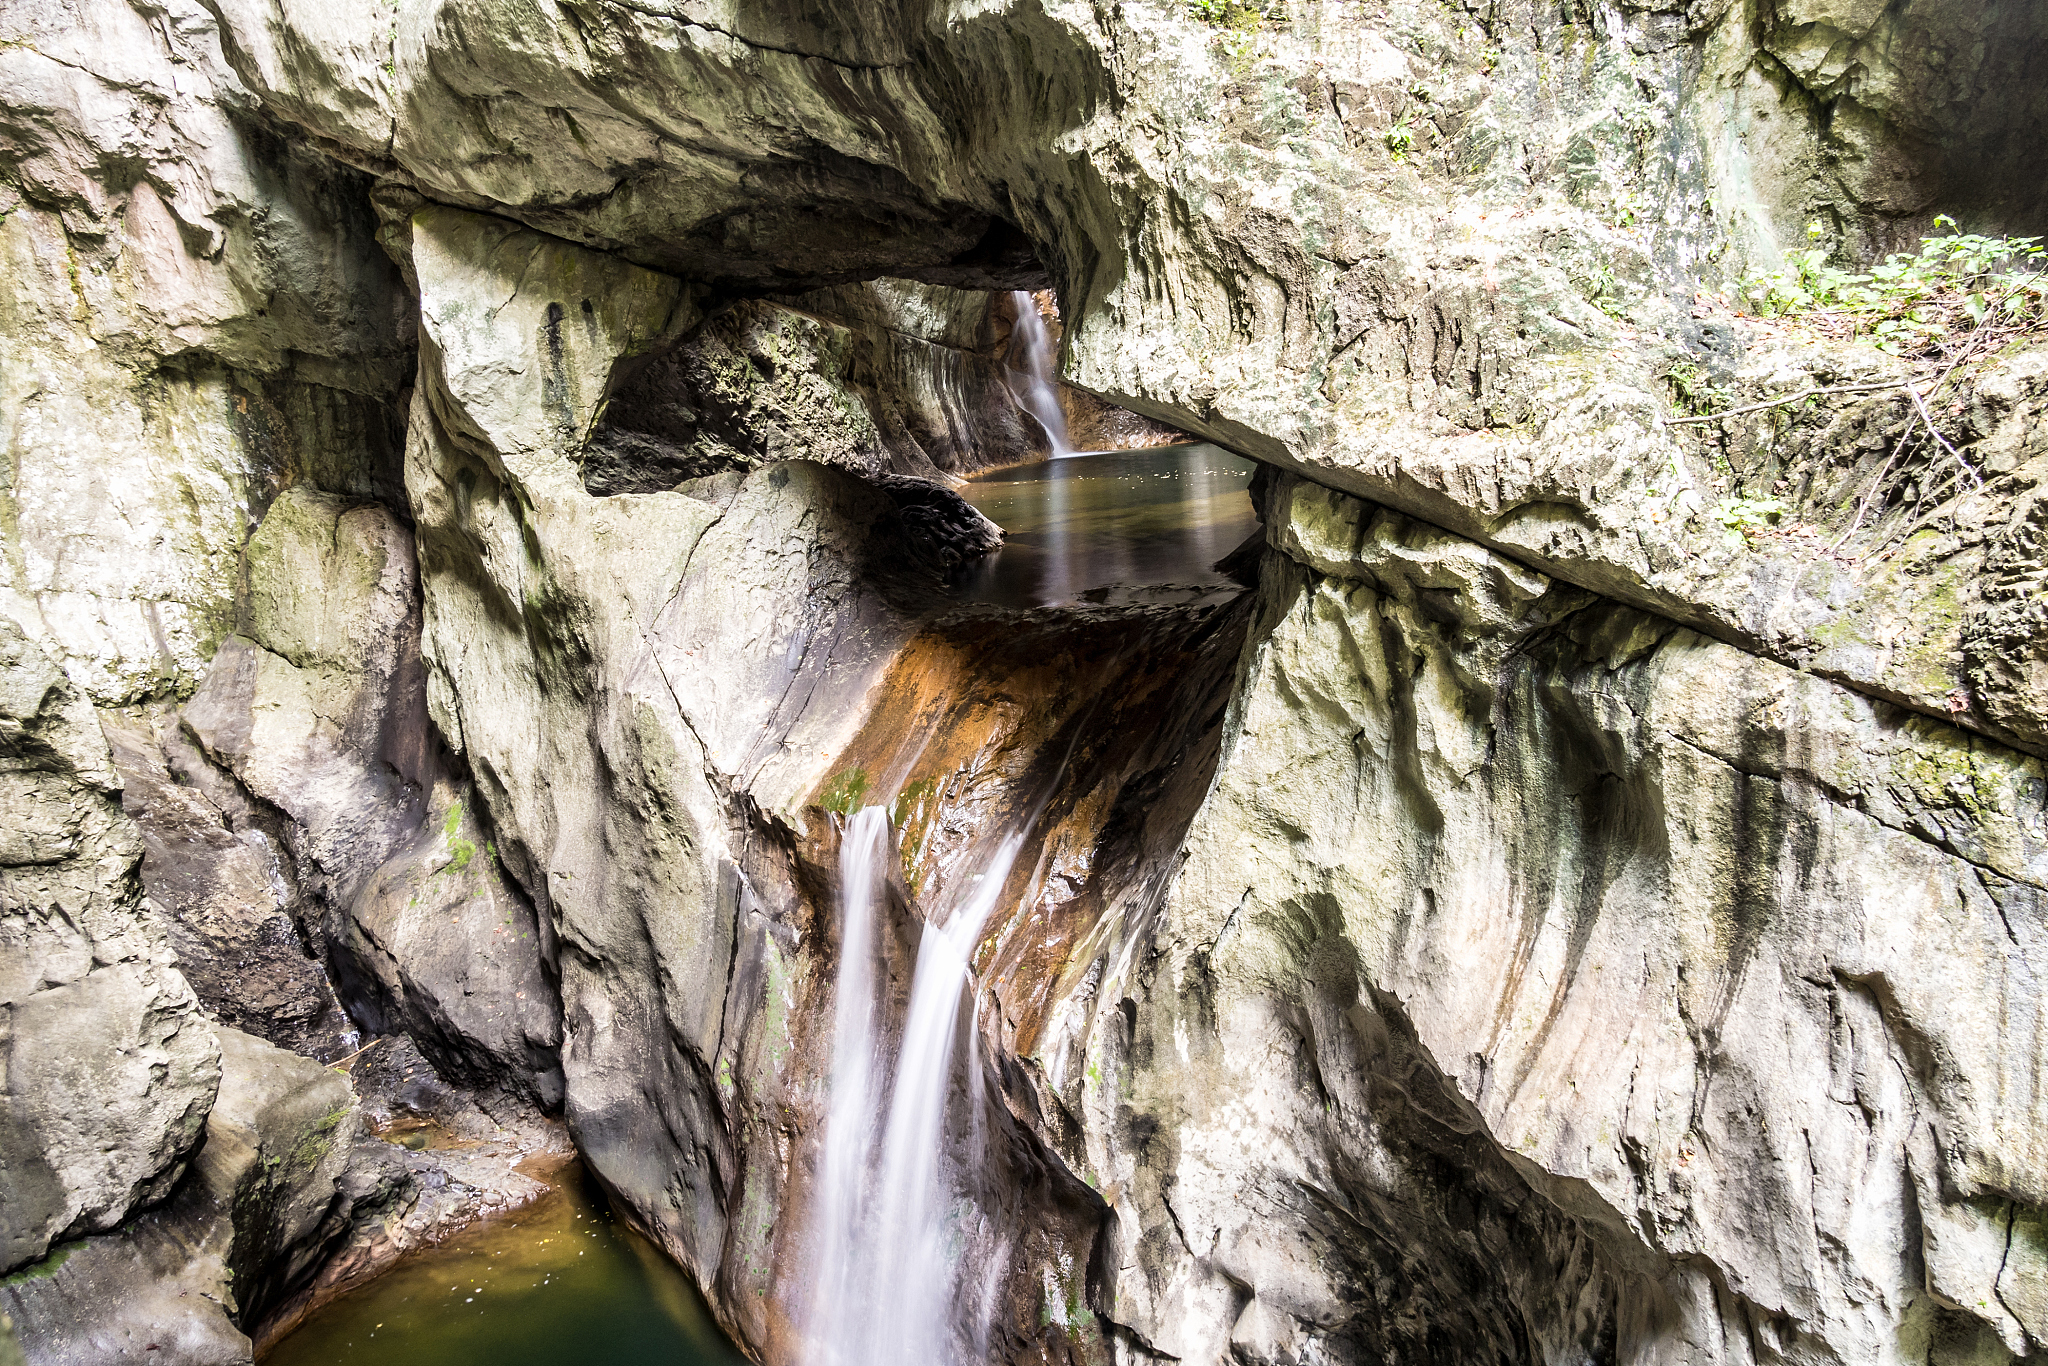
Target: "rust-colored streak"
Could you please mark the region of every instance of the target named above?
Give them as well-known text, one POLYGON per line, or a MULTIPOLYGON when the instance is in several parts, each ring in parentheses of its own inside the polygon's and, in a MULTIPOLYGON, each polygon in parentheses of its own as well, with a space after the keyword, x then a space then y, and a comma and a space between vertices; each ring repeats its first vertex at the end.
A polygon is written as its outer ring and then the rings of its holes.
POLYGON ((813 801, 826 806, 888 802, 901 840, 904 889, 919 917, 949 913, 1005 838, 1021 830, 1025 841, 976 957, 980 980, 999 1005, 998 1043, 1013 1054, 1029 1053, 1080 945, 1091 943, 1100 924, 1152 881, 1145 874, 1176 849, 1211 774, 1224 700, 1248 616, 1240 601, 1221 605, 964 614, 934 624, 903 649, 874 697, 866 721, 813 801))

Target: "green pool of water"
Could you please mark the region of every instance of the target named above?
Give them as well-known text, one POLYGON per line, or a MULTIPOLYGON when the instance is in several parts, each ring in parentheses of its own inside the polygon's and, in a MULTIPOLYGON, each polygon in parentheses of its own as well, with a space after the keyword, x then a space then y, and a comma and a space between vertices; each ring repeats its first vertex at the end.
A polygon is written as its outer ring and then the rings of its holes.
POLYGON ((1212 566, 1257 530, 1258 522, 1247 492, 1254 468, 1252 463, 1204 442, 1148 449, 1092 453, 991 472, 968 483, 960 492, 1007 533, 1003 548, 982 562, 955 589, 966 600, 1024 607, 1081 601, 1118 603, 1165 585, 1207 590, 1231 586, 1212 566))
POLYGON ((263 1366, 606 1366, 741 1366, 743 1359, 718 1332, 689 1279, 650 1243, 617 1221, 579 1167, 564 1171, 555 1191, 523 1209, 486 1219, 442 1245, 409 1259, 373 1282, 321 1309, 264 1356, 263 1366))

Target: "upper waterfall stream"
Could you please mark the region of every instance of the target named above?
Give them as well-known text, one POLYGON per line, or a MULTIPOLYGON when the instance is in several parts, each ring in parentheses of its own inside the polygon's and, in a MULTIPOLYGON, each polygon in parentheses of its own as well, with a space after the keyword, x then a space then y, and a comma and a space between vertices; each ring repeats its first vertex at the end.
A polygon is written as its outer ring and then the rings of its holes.
POLYGON ((1017 384, 1012 394, 1021 408, 1046 432, 1051 458, 1058 459, 1075 453, 1070 442, 1067 419, 1060 402, 1056 378, 1056 348, 1049 330, 1032 295, 1018 290, 1012 296, 1016 312, 1015 330, 1025 369, 1012 372, 1017 384))

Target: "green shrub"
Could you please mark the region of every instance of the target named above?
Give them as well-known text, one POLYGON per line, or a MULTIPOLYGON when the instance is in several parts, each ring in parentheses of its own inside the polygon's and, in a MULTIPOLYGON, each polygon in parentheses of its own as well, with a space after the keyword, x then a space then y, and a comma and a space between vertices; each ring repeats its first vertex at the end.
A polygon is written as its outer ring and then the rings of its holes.
MULTIPOLYGON (((1918 255, 1893 254, 1866 273, 1846 271, 1829 264, 1827 249, 1817 245, 1787 254, 1786 268, 1744 279, 1740 290, 1762 316, 1825 315, 1847 336, 1870 336, 1885 350, 1908 355, 1926 352, 1951 336, 1985 326, 2030 325, 2048 318, 2048 255, 2040 237, 1996 237, 1961 233, 1954 220, 1944 215, 1934 220, 1948 235, 1924 238, 1918 255)), ((1809 238, 1818 241, 1823 230, 1818 222, 1808 225, 1809 238)))
POLYGON ((1746 543, 1747 538, 1765 529, 1789 510, 1788 505, 1779 498, 1761 498, 1734 497, 1724 501, 1711 510, 1710 516, 1722 526, 1728 543, 1738 547, 1746 543))
POLYGON ((1247 0, 1188 0, 1188 14, 1209 26, 1242 30, 1255 30, 1268 20, 1279 21, 1285 18, 1282 5, 1251 2, 1247 0))

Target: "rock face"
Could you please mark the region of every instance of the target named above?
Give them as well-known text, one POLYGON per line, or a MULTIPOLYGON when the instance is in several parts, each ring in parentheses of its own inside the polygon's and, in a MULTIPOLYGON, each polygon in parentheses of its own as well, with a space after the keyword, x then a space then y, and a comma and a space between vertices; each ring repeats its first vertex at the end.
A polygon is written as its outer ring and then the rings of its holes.
POLYGON ((2041 148, 2023 130, 2039 124, 2044 38, 2042 15, 2026 6, 2000 5, 1973 7, 1919 1, 1892 9, 1835 0, 1803 0, 1779 8, 1762 26, 1762 42, 1804 98, 1794 107, 1825 129, 1813 165, 1817 191, 1876 212, 1877 236, 1885 219, 1942 211, 1991 212, 2018 223, 2039 224, 2045 207, 2039 196, 2041 148))
POLYGON ((426 825, 373 875, 349 903, 331 912, 326 928, 337 985, 371 1031, 413 1038, 442 1076, 466 1085, 523 1091, 548 1110, 561 1105, 559 1004, 540 955, 539 929, 530 904, 498 872, 495 846, 457 800, 451 802, 440 826, 426 825))
POLYGON ((1728 289, 1812 240, 1848 264, 1914 239, 1946 208, 1985 232, 2039 227, 2042 26, 2033 6, 1940 0, 1446 6, 1026 3, 514 7, 474 0, 152 2, 0 8, 0 424, 11 455, 0 491, 0 1235, 1 1303, 34 1362, 107 1359, 149 1334, 169 1361, 246 1360, 249 1331, 520 1187, 513 1160, 553 1146, 552 1108, 622 1207, 697 1275, 731 1332, 765 1360, 800 1359, 811 1196, 830 1068, 837 819, 870 800, 893 810, 888 1000, 900 1004, 922 926, 1011 833, 1029 842, 976 957, 969 1126, 943 1145, 964 1179, 957 1340, 999 1361, 1992 1363, 2048 1355, 2048 941, 2048 647, 2042 605, 2048 351, 2027 340, 1957 368, 1936 441, 1909 441, 1908 363, 1865 343, 1737 315, 1728 289), (951 613, 941 585, 1000 536, 945 481, 1036 450, 1005 392, 1005 291, 1051 288, 1061 305, 1063 377, 1101 402, 1256 457, 1266 540, 1230 560, 1257 582, 1235 601, 1159 610, 951 613), (331 1061, 362 1029, 381 1034, 367 1137, 331 1061), (497 1146, 457 1161, 386 1143, 437 1127, 497 1146))
POLYGON ((339 1228, 337 1186, 358 1117, 346 1078, 308 1059, 233 1030, 221 1029, 221 1090, 206 1120, 206 1143, 174 1199, 115 1234, 72 1243, 44 1264, 0 1287, 0 1301, 12 1316, 30 1361, 92 1364, 133 1356, 190 1366, 252 1361, 250 1345, 235 1324, 254 1321, 283 1288, 308 1275, 339 1228))
POLYGON ((141 843, 120 809, 117 780, 92 709, 50 658, 9 621, 0 618, 0 779, 5 782, 4 850, 0 856, 0 1087, 7 1101, 0 1119, 0 1265, 9 1269, 41 1258, 54 1240, 112 1228, 139 1206, 163 1198, 177 1181, 199 1136, 219 1080, 219 1045, 173 958, 162 929, 145 911, 136 869, 141 843))
POLYGON ((301 908, 288 841, 274 815, 208 762, 181 728, 174 710, 101 714, 122 786, 123 808, 135 821, 143 842, 142 880, 185 976, 202 1005, 219 1020, 315 1056, 337 1057, 347 1052, 352 1029, 294 912, 301 908))
POLYGON ((330 496, 295 489, 280 498, 251 537, 245 555, 248 631, 223 640, 205 680, 182 710, 182 721, 210 757, 250 791, 290 817, 301 877, 329 901, 344 901, 425 817, 424 789, 435 778, 433 743, 425 727, 416 622, 417 594, 412 548, 401 523, 378 504, 351 505, 330 496))
POLYGON ((578 463, 586 488, 599 496, 670 489, 686 479, 791 458, 811 459, 847 468, 932 480, 1041 456, 1043 442, 1014 406, 999 296, 886 279, 793 297, 787 304, 743 300, 712 316, 674 346, 630 362, 612 377, 605 406, 578 463))
POLYGON ((2033 979, 2045 908, 2040 762, 1562 586, 1470 543, 1301 481, 1273 487, 1263 598, 1215 789, 1201 811, 1144 967, 1092 987, 1093 1023, 1050 1048, 1046 1077, 1084 1124, 1087 1164, 1121 1190, 1116 1313, 1158 1351, 1181 1359, 1618 1360, 1963 1360, 2036 1350, 2043 1249, 2022 1234, 2041 1217, 2041 1024, 2033 979))
POLYGON ((122 703, 192 688, 233 622, 241 543, 283 483, 313 474, 363 494, 396 494, 397 446, 390 402, 410 372, 408 310, 396 269, 376 247, 366 181, 264 126, 223 58, 212 18, 196 3, 145 11, 121 4, 10 4, 4 13, 7 152, 0 244, 14 285, 0 309, 9 345, 0 378, 0 423, 10 450, 0 608, 53 649, 96 704, 122 703))

